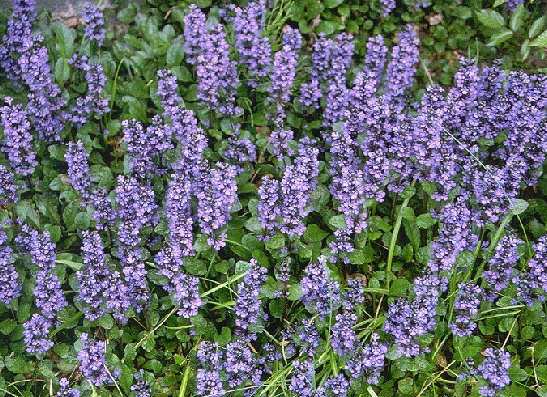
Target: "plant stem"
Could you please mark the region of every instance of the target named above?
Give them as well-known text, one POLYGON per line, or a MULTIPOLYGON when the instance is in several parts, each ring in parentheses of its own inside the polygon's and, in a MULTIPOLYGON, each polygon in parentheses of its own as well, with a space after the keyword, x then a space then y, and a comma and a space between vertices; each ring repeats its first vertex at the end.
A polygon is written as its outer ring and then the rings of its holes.
POLYGON ((188 362, 187 365, 185 369, 179 390, 179 392, 178 397, 183 397, 185 396, 188 382, 190 373, 190 366, 188 362))
POLYGON ((390 243, 386 268, 386 284, 385 289, 389 291, 390 286, 391 272, 392 265, 394 254, 394 252, 397 241, 398 234, 401 226, 403 214, 403 210, 407 207, 412 196, 413 195, 409 195, 403 202, 399 210, 395 225, 393 230, 392 237, 390 243))

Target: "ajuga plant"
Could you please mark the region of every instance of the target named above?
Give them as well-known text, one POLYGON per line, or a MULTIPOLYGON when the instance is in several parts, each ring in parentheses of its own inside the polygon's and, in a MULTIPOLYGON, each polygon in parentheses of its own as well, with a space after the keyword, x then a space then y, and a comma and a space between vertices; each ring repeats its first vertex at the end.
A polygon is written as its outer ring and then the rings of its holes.
MULTIPOLYGON (((0 354, 3 360, 0 394, 15 396, 278 396, 514 396, 545 395, 545 298, 547 290, 545 177, 542 173, 547 149, 547 78, 504 69, 497 63, 483 66, 469 54, 460 54, 459 68, 450 87, 415 85, 421 64, 419 27, 399 26, 394 43, 379 34, 367 38, 364 57, 358 57, 355 38, 349 34, 302 36, 297 26, 284 25, 289 9, 281 2, 253 1, 215 6, 208 2, 172 8, 160 19, 144 5, 131 23, 126 10, 117 15, 128 26, 109 29, 100 6, 85 4, 78 27, 43 23, 32 0, 14 0, 0 44, 0 70, 2 82, 0 184, 0 354), (172 12, 178 24, 166 23, 172 12)), ((384 16, 397 11, 396 1, 381 1, 384 16)))

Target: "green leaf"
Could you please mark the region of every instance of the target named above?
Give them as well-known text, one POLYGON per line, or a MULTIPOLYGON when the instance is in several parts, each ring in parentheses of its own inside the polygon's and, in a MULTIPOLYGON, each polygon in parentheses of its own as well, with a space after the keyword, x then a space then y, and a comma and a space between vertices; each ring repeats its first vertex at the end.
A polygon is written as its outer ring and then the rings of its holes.
POLYGON ((535 47, 539 47, 543 48, 547 47, 547 30, 546 30, 534 40, 530 43, 530 46, 535 47))
POLYGON ((510 29, 505 29, 492 35, 490 42, 488 42, 487 46, 492 47, 494 47, 506 41, 512 37, 513 33, 510 29))
POLYGON ((166 62, 168 66, 175 66, 180 65, 184 57, 183 46, 182 41, 176 38, 170 46, 167 51, 166 58, 166 62))
POLYGON ((223 346, 229 343, 232 337, 231 331, 232 330, 228 327, 223 326, 220 333, 215 337, 215 343, 216 341, 219 345, 223 346))
POLYGON ((524 369, 512 366, 508 371, 509 376, 512 381, 519 382, 525 382, 528 377, 528 375, 524 369))
POLYGON ((48 145, 48 151, 51 157, 52 158, 59 161, 65 161, 64 157, 66 152, 66 147, 67 146, 58 144, 48 145))
POLYGON ((532 39, 534 37, 538 35, 541 31, 547 18, 547 17, 543 16, 534 21, 530 27, 529 31, 528 32, 528 38, 532 39))
POLYGON ((279 300, 271 300, 269 303, 269 311, 272 316, 276 318, 282 318, 283 312, 283 303, 279 300))
POLYGON ((516 199, 512 202, 511 207, 511 213, 514 215, 518 215, 522 213, 527 209, 529 205, 527 201, 522 199, 516 199))
POLYGON ((0 322, 0 332, 4 335, 8 335, 14 330, 17 325, 16 321, 12 319, 5 319, 4 321, 0 322))
POLYGON ((330 226, 336 229, 342 229, 346 227, 346 224, 344 215, 336 215, 332 217, 331 217, 328 222, 330 226))
POLYGON ((427 213, 419 215, 416 219, 416 224, 419 228, 423 229, 427 229, 434 225, 437 221, 428 213, 427 213))
POLYGON ((328 234, 328 233, 320 228, 318 225, 314 224, 310 224, 306 229, 306 230, 303 237, 305 241, 310 242, 317 242, 322 240, 329 235, 328 234))
POLYGON ((11 372, 17 374, 21 374, 33 371, 32 370, 32 366, 21 356, 10 357, 5 358, 5 364, 7 369, 11 372))
POLYGON ((497 30, 503 27, 505 23, 503 16, 499 13, 495 11, 483 9, 483 10, 475 12, 480 23, 487 27, 491 29, 497 30))
POLYGON ((124 348, 124 361, 128 363, 129 362, 133 361, 136 357, 137 353, 137 351, 135 348, 135 344, 133 343, 128 343, 124 348))
POLYGON ((68 64, 68 61, 64 58, 58 58, 55 64, 55 77, 56 81, 60 84, 62 84, 70 78, 70 68, 68 64))
POLYGON ((320 33, 325 33, 326 35, 330 35, 334 33, 336 30, 336 25, 334 22, 330 21, 321 21, 317 27, 316 30, 320 33))
POLYGON ((396 279, 392 282, 389 293, 391 297, 392 296, 401 297, 406 295, 409 285, 410 287, 410 282, 407 280, 403 278, 399 279, 396 279))
POLYGON ((185 269, 191 274, 194 275, 202 276, 206 274, 207 272, 207 266, 205 262, 204 261, 194 257, 189 257, 185 259, 184 264, 185 269))
POLYGON ((143 122, 147 121, 146 108, 143 102, 134 97, 130 96, 123 96, 122 101, 126 104, 128 113, 131 117, 143 122))
POLYGON ((493 3, 493 8, 499 7, 498 6, 503 4, 506 3, 507 0, 495 0, 494 5, 493 3))
POLYGON ((265 246, 267 250, 271 251, 279 249, 284 247, 285 245, 285 239, 283 235, 281 234, 277 234, 272 237, 272 238, 267 241, 266 240, 265 246))
POLYGON ((45 230, 48 231, 52 239, 56 243, 60 241, 61 235, 62 234, 61 227, 58 225, 47 224, 43 226, 45 230))
POLYGON ((81 230, 85 230, 89 229, 91 221, 90 216, 85 212, 80 212, 75 216, 74 220, 74 224, 77 229, 81 230))
POLYGON ((412 378, 405 378, 397 382, 399 392, 405 395, 407 395, 413 392, 414 388, 414 383, 412 378))
POLYGON ((526 14, 526 10, 523 4, 520 4, 513 13, 511 17, 510 23, 510 27, 513 32, 517 32, 521 27, 524 21, 524 18, 526 14))
POLYGON ((323 4, 324 4, 326 8, 334 8, 338 6, 344 2, 344 0, 324 0, 323 4))
POLYGON ((529 44, 530 42, 527 38, 522 44, 520 50, 520 51, 522 58, 523 61, 527 59, 530 53, 530 49, 529 44))
POLYGON ((61 55, 64 59, 70 59, 72 55, 74 46, 75 32, 64 24, 59 22, 53 24, 53 28, 52 29, 55 34, 56 38, 56 44, 57 50, 61 55))

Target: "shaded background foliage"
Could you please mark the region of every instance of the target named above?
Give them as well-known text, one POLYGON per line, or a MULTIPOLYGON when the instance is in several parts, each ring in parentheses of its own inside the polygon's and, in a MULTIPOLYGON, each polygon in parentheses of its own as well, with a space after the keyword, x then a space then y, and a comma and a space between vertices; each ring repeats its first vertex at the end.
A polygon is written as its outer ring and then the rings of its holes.
MULTIPOLYGON (((274 269, 287 242, 280 234, 265 243, 256 238, 257 225, 251 214, 256 205, 257 183, 261 176, 278 172, 265 157, 269 110, 266 104, 250 107, 256 96, 265 96, 265 91, 255 93, 242 86, 238 92, 238 104, 246 111, 242 128, 254 137, 260 155, 256 167, 238 178, 239 208, 228 225, 228 246, 218 255, 207 246, 203 236, 197 239, 196 256, 185 262, 185 271, 202 279, 202 291, 212 291, 207 297, 209 309, 188 320, 173 316, 173 304, 159 287, 163 279, 152 271, 150 278, 154 285, 152 299, 144 315, 121 327, 108 315, 90 324, 73 305, 61 311, 55 347, 39 361, 24 353, 22 326, 32 312, 32 283, 28 264, 19 258, 17 268, 24 281, 22 297, 13 305, 0 307, 1 364, 0 395, 46 396, 62 373, 78 381, 76 332, 89 332, 108 341, 108 366, 121 369, 119 388, 128 396, 137 370, 144 369, 144 378, 153 385, 153 396, 192 395, 195 372, 195 353, 198 340, 213 340, 224 346, 232 337, 229 311, 234 305, 234 291, 243 262, 255 257, 259 264, 274 269)), ((320 33, 350 32, 355 35, 357 58, 363 58, 368 37, 383 33, 389 46, 406 22, 418 25, 422 43, 415 95, 419 95, 430 80, 449 86, 462 54, 485 63, 500 58, 504 68, 545 73, 545 3, 532 1, 511 14, 500 1, 433 1, 429 8, 417 9, 413 1, 403 0, 389 16, 383 17, 379 3, 355 1, 283 0, 276 2, 267 22, 266 33, 278 46, 282 27, 287 23, 299 28, 308 49, 320 33)), ((157 94, 157 70, 168 67, 179 79, 179 90, 187 108, 195 110, 200 118, 208 117, 197 103, 195 77, 183 57, 182 20, 190 2, 146 1, 141 4, 113 4, 104 10, 111 23, 104 48, 94 55, 99 58, 108 79, 105 95, 111 110, 106 116, 64 133, 83 142, 90 156, 92 178, 99 186, 113 190, 116 176, 128 169, 121 137, 122 120, 133 118, 147 123, 161 108, 157 94)), ((454 346, 446 345, 433 357, 393 360, 384 374, 386 381, 373 392, 357 389, 356 393, 384 396, 399 395, 469 395, 465 385, 438 382, 450 362, 465 363, 466 358, 478 358, 490 340, 501 342, 510 334, 507 350, 516 358, 509 373, 514 383, 504 392, 506 396, 547 395, 545 384, 547 376, 547 329, 543 307, 528 308, 513 304, 510 297, 487 310, 479 324, 480 335, 456 341, 454 346)), ((436 223, 429 214, 432 204, 423 188, 418 188, 401 217, 402 228, 391 270, 395 276, 388 290, 383 291, 387 251, 399 211, 397 197, 389 197, 369 222, 368 242, 350 254, 351 268, 332 269, 340 281, 350 273, 366 279, 371 307, 376 310, 388 299, 410 295, 410 284, 427 261, 426 250, 436 232, 436 223)), ((37 153, 40 162, 13 210, 20 219, 49 232, 57 245, 57 276, 75 290, 75 271, 82 269, 79 231, 91 228, 91 215, 80 207, 78 196, 67 181, 65 157, 66 145, 38 142, 37 153)), ((43 12, 36 28, 44 33, 56 82, 69 93, 71 99, 85 92, 83 80, 67 62, 75 52, 94 54, 89 42, 81 41, 81 34, 43 12)), ((340 224, 324 186, 328 176, 323 166, 319 179, 318 208, 308 219, 303 238, 294 245, 295 268, 301 269, 324 248, 328 237, 340 224)), ((547 221, 547 179, 544 173, 537 187, 527 189, 523 196, 529 204, 510 221, 512 227, 534 239, 544 234, 547 221)), ((299 296, 294 279, 286 303, 273 299, 277 281, 270 275, 262 292, 274 325, 282 326, 284 319, 295 319, 299 313, 292 311, 299 296)), ((235 134, 230 119, 213 119, 206 130, 211 145, 205 155, 212 161, 219 160, 227 139, 235 134)), ((319 129, 321 120, 307 119, 293 109, 288 111, 287 126, 310 133, 319 129)), ((26 94, 2 78, 0 85, 1 94, 22 100, 26 94)), ((202 0, 195 3, 214 16, 225 3, 202 0)), ((91 391, 84 381, 81 388, 89 395, 116 395, 116 388, 91 391)), ((261 395, 288 393, 280 379, 261 395)), ((439 343, 447 332, 443 323, 433 337, 439 343)), ((151 233, 166 235, 166 226, 160 223, 151 233)), ((163 181, 155 180, 154 189, 162 197, 163 181)), ((364 336, 378 325, 358 329, 364 336)), ((0 23, 3 28, 10 13, 5 12, 0 23)), ((2 209, 3 220, 11 215, 2 209)), ((478 395, 475 384, 471 395, 478 395)))

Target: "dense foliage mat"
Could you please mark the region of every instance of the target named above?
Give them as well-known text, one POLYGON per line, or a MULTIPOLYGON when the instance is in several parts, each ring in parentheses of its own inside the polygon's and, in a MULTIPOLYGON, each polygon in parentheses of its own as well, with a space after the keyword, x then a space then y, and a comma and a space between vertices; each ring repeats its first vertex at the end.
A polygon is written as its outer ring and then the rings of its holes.
POLYGON ((33 0, 15 0, 3 19, 0 46, 0 281, 0 396, 385 396, 547 396, 547 324, 545 317, 547 282, 547 177, 544 171, 547 140, 546 20, 541 2, 508 2, 284 0, 232 4, 207 0, 176 3, 150 0, 142 4, 84 5, 80 17, 37 10, 33 0))

